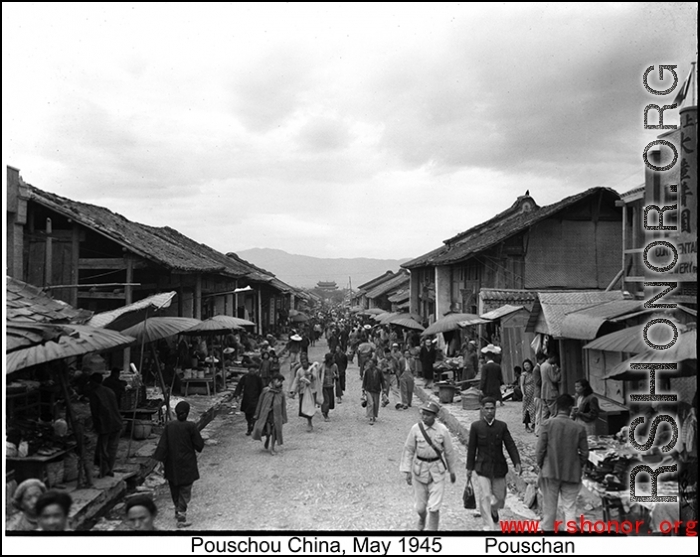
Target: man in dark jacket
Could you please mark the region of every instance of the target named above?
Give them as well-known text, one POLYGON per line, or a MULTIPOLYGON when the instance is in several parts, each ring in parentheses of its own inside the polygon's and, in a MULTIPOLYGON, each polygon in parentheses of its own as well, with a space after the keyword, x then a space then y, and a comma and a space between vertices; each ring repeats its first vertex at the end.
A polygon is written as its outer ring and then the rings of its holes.
POLYGON ((476 481, 479 485, 478 489, 480 510, 484 523, 484 530, 494 530, 499 519, 498 510, 504 507, 506 495, 506 484, 505 477, 509 468, 502 450, 504 444, 517 473, 521 474, 521 466, 519 454, 506 423, 495 419, 496 409, 496 402, 494 398, 486 397, 481 400, 481 419, 472 423, 470 428, 467 461, 467 479, 472 479, 472 472, 476 471, 476 481))
POLYGON ((480 389, 485 397, 495 398, 503 406, 502 396, 500 387, 503 383, 502 370, 500 365, 494 360, 501 352, 501 348, 490 344, 481 350, 484 354, 487 361, 481 368, 480 383, 480 389))
POLYGON ((168 481, 172 499, 176 509, 177 528, 183 528, 191 525, 186 518, 186 512, 191 496, 193 482, 200 478, 198 469, 196 452, 201 452, 204 446, 204 442, 194 422, 187 421, 190 408, 189 403, 182 401, 177 404, 175 409, 177 420, 170 421, 166 424, 153 458, 164 463, 164 477, 168 481))
POLYGON ((336 348, 334 356, 334 361, 338 368, 339 379, 336 385, 336 390, 337 402, 341 404, 343 394, 346 388, 346 372, 348 365, 348 358, 344 350, 343 350, 339 344, 336 348))
POLYGON ((367 416, 369 419, 369 424, 372 425, 376 422, 378 415, 380 400, 380 394, 385 391, 388 385, 382 372, 377 366, 376 362, 371 358, 366 365, 362 386, 367 398, 367 416))
POLYGON ((263 381, 259 374, 257 366, 251 365, 248 370, 248 373, 241 378, 238 383, 234 392, 234 396, 239 402, 239 408, 245 414, 247 423, 247 430, 246 435, 251 435, 255 424, 254 418, 259 399, 264 387, 263 381))
POLYGON ((431 388, 433 382, 434 374, 433 368, 436 358, 436 352, 432 342, 430 339, 426 339, 423 346, 420 351, 419 356, 421 364, 423 377, 425 380, 425 388, 431 388))
POLYGON ((93 424, 94 428, 98 435, 95 456, 95 464, 100 467, 99 477, 114 476, 114 465, 116 461, 120 434, 122 430, 123 422, 115 393, 110 389, 102 385, 103 378, 101 373, 95 372, 90 377, 90 384, 89 401, 93 424))

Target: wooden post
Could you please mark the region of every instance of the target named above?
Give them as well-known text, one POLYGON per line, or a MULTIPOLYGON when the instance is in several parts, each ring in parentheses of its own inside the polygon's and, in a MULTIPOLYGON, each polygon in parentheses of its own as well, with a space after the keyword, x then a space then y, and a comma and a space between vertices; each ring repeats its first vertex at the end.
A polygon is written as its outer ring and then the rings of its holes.
POLYGON ((256 318, 258 334, 262 335, 262 291, 261 287, 258 291, 257 302, 258 302, 257 307, 257 320, 256 318))
POLYGON ((51 238, 52 230, 52 223, 51 218, 46 218, 46 232, 45 255, 45 267, 44 286, 51 286, 52 280, 52 236, 51 238))
POLYGON ((82 426, 75 418, 70 401, 70 394, 67 381, 65 374, 65 369, 58 371, 60 383, 66 403, 66 416, 73 431, 76 439, 79 461, 77 487, 92 487, 93 483, 92 476, 92 470, 90 464, 86 461, 84 439, 82 426))
MULTIPOLYGON (((126 285, 124 290, 125 296, 125 306, 131 304, 133 301, 133 293, 132 286, 129 284, 133 283, 133 259, 127 254, 125 254, 126 272, 126 285)), ((131 348, 129 346, 123 350, 123 367, 124 371, 128 371, 131 360, 131 348)))
POLYGON ((198 273, 196 276, 195 288, 194 297, 194 316, 197 320, 202 318, 202 276, 198 273))
POLYGON ((153 357, 155 362, 159 380, 164 395, 164 399, 166 406, 166 421, 171 419, 169 400, 170 396, 165 384, 161 369, 160 364, 157 353, 155 349, 154 343, 150 343, 153 357))
MULTIPOLYGON (((79 270, 80 230, 78 224, 74 222, 72 227, 71 236, 72 249, 71 252, 71 278, 72 284, 79 285, 79 270)), ((78 287, 76 286, 71 289, 71 306, 78 308, 78 287)))

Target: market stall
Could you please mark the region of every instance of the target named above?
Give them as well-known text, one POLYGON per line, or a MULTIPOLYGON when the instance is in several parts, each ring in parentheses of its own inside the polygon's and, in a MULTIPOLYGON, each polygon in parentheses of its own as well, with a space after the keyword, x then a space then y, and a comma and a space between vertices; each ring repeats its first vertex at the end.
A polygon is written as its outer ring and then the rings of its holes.
POLYGON ((40 478, 50 486, 58 484, 69 478, 78 480, 78 485, 91 485, 91 469, 85 454, 83 427, 76 419, 71 400, 74 396, 69 384, 67 359, 124 347, 133 343, 134 339, 116 332, 82 325, 39 323, 8 320, 6 324, 6 373, 8 377, 8 392, 12 402, 6 406, 8 431, 8 454, 5 469, 12 471, 17 482, 32 477, 40 478), (42 401, 48 401, 50 422, 42 420, 42 401), (41 397, 42 388, 50 392, 51 397, 41 397), (33 392, 38 392, 38 399, 34 398, 33 392), (65 411, 65 420, 61 416, 61 411, 65 411))
MULTIPOLYGON (((626 429, 623 435, 615 436, 588 436, 589 450, 588 462, 584 472, 583 485, 590 492, 600 497, 604 521, 640 520, 645 522, 645 528, 651 528, 654 523, 659 522, 654 517, 655 510, 667 517, 672 510, 662 502, 643 501, 631 502, 629 482, 631 469, 640 464, 649 466, 653 469, 674 463, 674 457, 668 455, 664 456, 658 448, 653 448, 646 452, 641 453, 626 442, 626 429)), ((663 497, 677 497, 679 493, 679 484, 676 474, 661 474, 657 486, 657 495, 663 497)), ((648 474, 640 473, 636 479, 636 495, 651 495, 651 488, 648 474)))

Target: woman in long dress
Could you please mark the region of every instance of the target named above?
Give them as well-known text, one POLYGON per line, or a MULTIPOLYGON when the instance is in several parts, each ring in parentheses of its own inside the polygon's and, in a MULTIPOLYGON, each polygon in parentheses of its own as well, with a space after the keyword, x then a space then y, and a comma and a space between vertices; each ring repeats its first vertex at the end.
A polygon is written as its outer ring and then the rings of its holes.
POLYGON ((534 432, 535 413, 534 390, 535 388, 533 372, 534 366, 530 359, 524 359, 522 366, 522 372, 520 376, 520 388, 522 392, 522 419, 527 432, 534 432))

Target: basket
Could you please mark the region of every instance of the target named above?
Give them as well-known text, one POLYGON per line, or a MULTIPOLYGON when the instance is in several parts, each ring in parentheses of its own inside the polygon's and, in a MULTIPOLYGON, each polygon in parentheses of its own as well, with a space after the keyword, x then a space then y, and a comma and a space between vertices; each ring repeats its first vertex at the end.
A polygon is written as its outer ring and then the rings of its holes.
POLYGON ((47 483, 46 481, 48 487, 53 487, 64 482, 65 469, 64 460, 52 462, 46 464, 46 469, 47 483))
POLYGON ((134 420, 129 419, 127 422, 126 433, 127 435, 131 435, 132 429, 133 426, 133 440, 144 440, 148 438, 152 432, 152 425, 153 425, 151 421, 143 420, 138 419, 134 420))
POLYGON ((471 388, 466 391, 462 393, 462 408, 465 410, 477 410, 481 407, 480 402, 480 397, 481 391, 474 388, 471 388))

